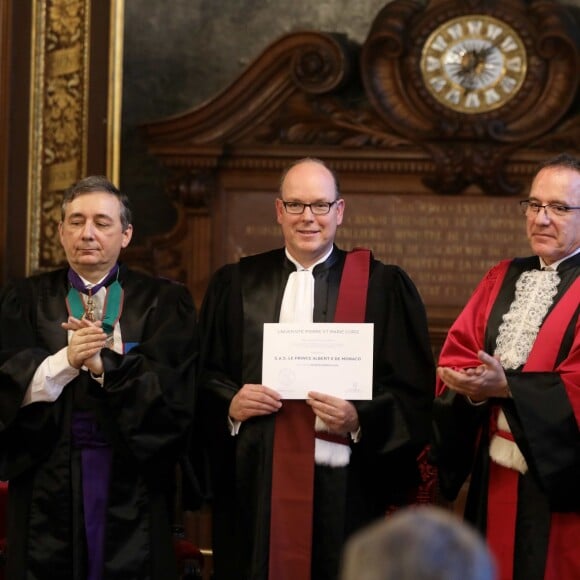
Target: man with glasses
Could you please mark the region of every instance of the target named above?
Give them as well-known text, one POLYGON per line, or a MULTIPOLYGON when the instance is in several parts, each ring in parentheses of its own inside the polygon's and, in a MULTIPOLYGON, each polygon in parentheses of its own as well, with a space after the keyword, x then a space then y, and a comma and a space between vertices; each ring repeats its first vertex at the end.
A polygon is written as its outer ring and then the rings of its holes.
POLYGON ((576 544, 580 533, 580 356, 580 159, 564 153, 542 164, 533 179, 528 199, 520 202, 526 221, 526 232, 534 256, 503 261, 489 271, 450 330, 440 356, 434 416, 434 454, 439 467, 441 490, 452 500, 471 471, 471 479, 465 516, 485 532, 499 564, 502 579, 580 579, 580 552, 576 544))
POLYGON ((242 259, 219 270, 211 281, 199 316, 202 339, 200 408, 204 408, 213 497, 213 543, 216 580, 337 579, 342 542, 354 530, 384 514, 389 504, 406 501, 410 488, 417 484, 416 458, 428 437, 434 370, 424 307, 414 284, 399 267, 382 264, 366 255, 366 274, 359 276, 343 275, 349 254, 333 245, 346 208, 335 176, 320 159, 301 159, 284 172, 275 209, 286 247, 242 259), (263 324, 267 322, 337 322, 341 292, 346 280, 365 287, 361 322, 374 323, 374 357, 373 400, 353 402, 321 392, 314 385, 306 401, 286 401, 269 385, 261 384, 263 324), (278 491, 278 468, 284 454, 298 454, 299 429, 283 436, 281 426, 295 409, 302 409, 313 450, 303 469, 290 469, 281 479, 284 484, 312 469, 313 490, 306 492, 300 483, 285 492, 292 507, 277 519, 287 502, 278 491))

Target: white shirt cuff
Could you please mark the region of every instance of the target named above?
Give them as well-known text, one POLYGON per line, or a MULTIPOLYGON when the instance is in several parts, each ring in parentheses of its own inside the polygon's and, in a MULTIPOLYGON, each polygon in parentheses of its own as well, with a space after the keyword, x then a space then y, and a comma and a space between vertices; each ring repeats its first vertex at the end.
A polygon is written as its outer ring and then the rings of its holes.
POLYGON ((78 376, 80 371, 69 364, 66 346, 56 353, 47 357, 38 367, 26 392, 22 405, 24 406, 37 402, 54 402, 60 395, 66 385, 78 376))

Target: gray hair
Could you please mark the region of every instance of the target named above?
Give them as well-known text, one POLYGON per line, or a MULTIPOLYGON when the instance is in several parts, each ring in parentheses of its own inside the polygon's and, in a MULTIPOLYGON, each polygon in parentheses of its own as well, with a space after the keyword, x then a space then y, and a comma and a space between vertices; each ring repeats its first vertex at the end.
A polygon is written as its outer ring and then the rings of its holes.
POLYGON ((556 167, 567 168, 575 171, 580 173, 580 158, 579 158, 568 153, 561 153, 540 163, 535 174, 536 176, 543 168, 556 167))
POLYGON ((67 205, 76 198, 86 193, 103 192, 113 194, 119 201, 121 206, 120 219, 122 226, 122 230, 126 231, 128 227, 132 224, 132 214, 128 197, 123 193, 105 176, 89 176, 80 180, 74 184, 65 191, 61 207, 61 218, 64 222, 65 213, 67 205))
POLYGON ((496 575, 494 562, 483 539, 476 530, 449 511, 433 506, 417 506, 403 509, 395 514, 360 531, 350 538, 345 547, 341 580, 494 580, 496 575))

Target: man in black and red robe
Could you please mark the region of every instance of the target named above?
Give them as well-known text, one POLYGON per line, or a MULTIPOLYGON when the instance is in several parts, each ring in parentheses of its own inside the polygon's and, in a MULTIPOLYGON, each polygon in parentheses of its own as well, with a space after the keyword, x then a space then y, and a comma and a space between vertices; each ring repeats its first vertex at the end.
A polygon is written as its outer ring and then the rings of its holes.
POLYGON ((438 464, 441 488, 448 499, 454 499, 470 473, 471 477, 465 515, 485 533, 499 564, 502 580, 571 580, 580 577, 580 554, 577 543, 580 532, 580 340, 580 159, 562 154, 542 165, 534 178, 528 199, 520 202, 526 217, 528 239, 535 256, 503 261, 489 271, 450 330, 439 359, 437 396, 434 407, 434 456, 438 464))

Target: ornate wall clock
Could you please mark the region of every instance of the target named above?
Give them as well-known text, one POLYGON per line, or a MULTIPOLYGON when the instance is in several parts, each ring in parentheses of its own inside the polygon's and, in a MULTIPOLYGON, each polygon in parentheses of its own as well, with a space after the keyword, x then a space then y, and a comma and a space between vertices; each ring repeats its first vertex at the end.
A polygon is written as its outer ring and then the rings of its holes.
POLYGON ((427 0, 391 0, 377 16, 361 51, 361 76, 370 105, 389 127, 425 150, 435 166, 433 174, 424 180, 428 187, 440 193, 458 194, 473 184, 492 195, 515 195, 522 185, 508 179, 504 171, 506 160, 522 145, 531 143, 551 130, 567 115, 576 102, 580 80, 580 38, 577 19, 562 0, 427 0))
POLYGON ((486 113, 501 107, 511 100, 519 91, 526 76, 528 62, 525 45, 518 33, 507 23, 493 16, 482 14, 470 14, 452 18, 435 28, 423 44, 420 65, 422 79, 428 92, 436 101, 452 111, 468 114, 486 113))

